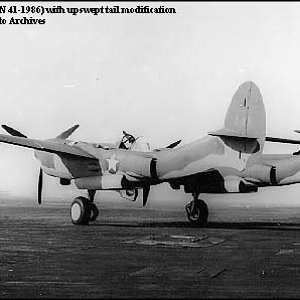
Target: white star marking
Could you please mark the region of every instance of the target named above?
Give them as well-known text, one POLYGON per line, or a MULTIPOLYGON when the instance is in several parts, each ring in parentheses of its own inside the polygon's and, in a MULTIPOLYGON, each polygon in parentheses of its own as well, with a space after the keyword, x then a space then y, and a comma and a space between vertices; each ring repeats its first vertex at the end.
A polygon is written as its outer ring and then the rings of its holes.
POLYGON ((115 159, 115 154, 113 154, 110 159, 105 159, 107 160, 109 165, 108 168, 109 172, 115 174, 117 171, 117 163, 119 163, 119 161, 115 159))

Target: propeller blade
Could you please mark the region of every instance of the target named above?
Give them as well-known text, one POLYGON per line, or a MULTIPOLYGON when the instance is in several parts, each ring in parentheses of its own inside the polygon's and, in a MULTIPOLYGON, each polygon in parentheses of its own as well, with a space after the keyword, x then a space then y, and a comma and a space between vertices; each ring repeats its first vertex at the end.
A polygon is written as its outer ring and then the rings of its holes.
POLYGON ((63 132, 55 138, 62 139, 67 139, 79 126, 78 124, 73 126, 67 130, 63 132))
POLYGON ((21 137, 26 138, 28 137, 18 131, 6 125, 1 125, 3 129, 7 131, 7 132, 13 136, 21 137))
POLYGON ((41 202, 42 194, 43 176, 43 171, 41 167, 40 169, 38 183, 38 203, 40 206, 41 202))
POLYGON ((167 146, 166 148, 172 148, 176 147, 180 142, 181 144, 181 140, 179 140, 167 146))
POLYGON ((144 186, 143 191, 143 207, 146 205, 148 198, 150 190, 150 184, 149 186, 148 184, 144 186))

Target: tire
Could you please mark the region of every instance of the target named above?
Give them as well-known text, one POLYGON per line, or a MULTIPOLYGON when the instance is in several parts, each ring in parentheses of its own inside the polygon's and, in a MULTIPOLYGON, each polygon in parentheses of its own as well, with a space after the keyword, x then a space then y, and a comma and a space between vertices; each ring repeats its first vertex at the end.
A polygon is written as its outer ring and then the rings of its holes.
POLYGON ((71 205, 70 210, 70 217, 73 224, 78 225, 87 225, 90 220, 91 211, 90 206, 89 200, 86 198, 81 196, 76 198, 75 198, 71 205))
POLYGON ((90 217, 89 221, 92 222, 96 220, 99 214, 99 210, 95 204, 93 203, 88 204, 90 205, 90 217))
POLYGON ((186 207, 187 217, 192 226, 197 226, 201 227, 206 225, 207 224, 208 214, 208 208, 206 204, 203 200, 197 200, 194 205, 194 212, 195 213, 191 214, 192 203, 193 201, 189 203, 186 207))

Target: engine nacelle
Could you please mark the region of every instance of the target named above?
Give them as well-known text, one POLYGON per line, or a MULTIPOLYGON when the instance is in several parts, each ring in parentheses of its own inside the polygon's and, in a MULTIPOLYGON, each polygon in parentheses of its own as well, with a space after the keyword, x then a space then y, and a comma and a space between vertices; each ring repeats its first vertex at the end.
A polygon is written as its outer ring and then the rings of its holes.
POLYGON ((257 164, 253 164, 255 165, 249 166, 243 171, 243 176, 258 182, 263 183, 275 185, 278 184, 278 176, 277 171, 275 166, 269 165, 257 164))
POLYGON ((229 175, 225 176, 221 175, 219 171, 215 170, 204 172, 187 176, 184 181, 176 180, 173 181, 171 187, 177 187, 182 184, 184 185, 184 191, 187 193, 191 193, 195 192, 202 193, 242 193, 255 192, 259 189, 257 186, 244 180, 242 177, 234 175, 229 175))
POLYGON ((256 185, 249 183, 245 181, 239 177, 235 176, 225 176, 224 181, 224 186, 225 190, 229 193, 242 193, 257 192, 258 188, 256 185))

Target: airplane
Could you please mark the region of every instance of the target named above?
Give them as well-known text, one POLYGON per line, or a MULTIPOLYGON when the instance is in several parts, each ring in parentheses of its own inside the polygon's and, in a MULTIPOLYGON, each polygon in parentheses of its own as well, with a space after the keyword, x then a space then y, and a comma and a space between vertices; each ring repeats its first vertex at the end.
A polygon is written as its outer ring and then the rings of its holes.
MULTIPOLYGON (((264 143, 268 139, 274 142, 284 142, 285 139, 266 137, 266 115, 262 97, 259 88, 250 80, 240 85, 232 99, 225 118, 224 127, 219 130, 210 132, 205 136, 193 142, 177 147, 178 141, 168 147, 154 151, 137 151, 130 147, 121 144, 117 147, 77 141, 72 141, 67 139, 79 126, 73 126, 53 139, 39 140, 29 138, 18 131, 6 125, 1 125, 10 135, 0 134, 0 142, 11 144, 34 149, 34 155, 41 162, 38 184, 38 204, 41 204, 43 173, 59 178, 62 185, 69 185, 72 180, 78 189, 88 190, 88 197, 77 196, 70 206, 70 217, 73 224, 78 225, 86 225, 96 220, 99 211, 93 200, 97 190, 110 190, 119 191, 121 195, 135 201, 139 192, 142 188, 143 206, 146 205, 151 186, 167 182, 174 190, 183 187, 184 191, 192 195, 192 201, 186 205, 187 218, 193 226, 204 226, 208 221, 208 208, 206 203, 199 198, 200 193, 244 193, 257 192, 260 187, 300 183, 300 160, 298 155, 292 154, 263 154, 264 143)), ((131 137, 124 131, 124 142, 131 137)), ((134 136, 129 143, 134 144, 134 136)))

